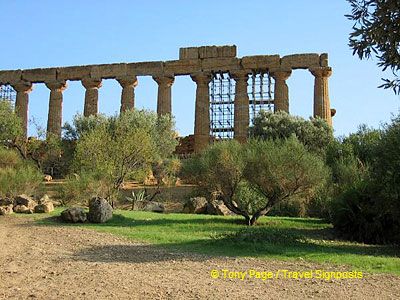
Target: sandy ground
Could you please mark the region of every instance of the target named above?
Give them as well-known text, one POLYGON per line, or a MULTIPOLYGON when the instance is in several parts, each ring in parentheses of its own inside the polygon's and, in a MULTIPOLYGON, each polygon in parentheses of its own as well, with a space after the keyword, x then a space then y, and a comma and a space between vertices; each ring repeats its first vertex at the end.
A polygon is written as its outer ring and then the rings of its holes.
MULTIPOLYGON (((370 275, 364 273, 362 279, 323 280, 319 279, 271 279, 263 280, 246 276, 245 280, 224 278, 222 269, 239 272, 252 269, 258 271, 271 271, 274 275, 277 270, 304 271, 324 268, 323 266, 300 261, 294 262, 269 261, 254 259, 215 258, 191 254, 173 253, 150 245, 135 243, 112 235, 84 229, 46 226, 37 226, 29 217, 0 217, 0 299, 240 299, 300 299, 304 298, 353 299, 398 299, 400 295, 400 277, 380 274, 370 275), (219 271, 220 277, 216 279, 211 278, 210 273, 214 269, 219 271)), ((335 268, 331 270, 346 272, 346 268, 335 268)))

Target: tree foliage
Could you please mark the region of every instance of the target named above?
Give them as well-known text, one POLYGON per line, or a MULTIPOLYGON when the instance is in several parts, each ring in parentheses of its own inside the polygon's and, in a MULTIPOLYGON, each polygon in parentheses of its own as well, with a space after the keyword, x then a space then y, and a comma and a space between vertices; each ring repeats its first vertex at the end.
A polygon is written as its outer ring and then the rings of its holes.
POLYGON ((378 66, 385 70, 389 68, 392 72, 395 78, 393 80, 383 79, 384 83, 379 87, 392 88, 395 93, 400 93, 400 81, 398 74, 400 67, 400 2, 397 0, 347 0, 351 5, 352 9, 351 14, 345 16, 350 20, 354 21, 353 30, 350 34, 349 41, 349 45, 353 50, 353 55, 357 54, 360 59, 368 59, 374 54, 378 60, 378 66))
POLYGON ((307 199, 312 196, 316 189, 326 181, 329 173, 322 159, 306 150, 305 146, 298 142, 297 138, 291 138, 287 140, 273 141, 269 140, 263 141, 251 141, 247 149, 246 167, 244 171, 245 178, 251 183, 253 187, 265 197, 265 201, 258 211, 253 214, 251 221, 252 224, 261 216, 266 214, 277 204, 286 199, 297 196, 307 199))
POLYGON ((3 145, 7 145, 13 143, 16 139, 22 135, 22 131, 21 122, 17 115, 15 113, 12 106, 10 101, 0 99, 0 141, 3 145))
POLYGON ((346 178, 343 172, 337 172, 340 179, 338 193, 333 205, 332 214, 334 227, 347 238, 368 243, 400 243, 400 178, 399 174, 400 162, 400 118, 396 117, 381 130, 366 129, 362 126, 359 131, 343 141, 342 146, 349 147, 357 161, 363 167, 353 168, 352 174, 359 175, 346 178))
POLYGON ((114 117, 90 117, 87 119, 80 117, 75 118, 75 131, 79 137, 75 150, 74 167, 77 173, 93 173, 104 180, 107 179, 111 188, 108 198, 113 199, 112 191, 118 191, 126 177, 132 172, 151 166, 152 163, 168 158, 175 149, 176 141, 174 137, 173 123, 169 116, 158 117, 155 113, 147 111, 131 110, 114 117), (90 124, 90 126, 83 126, 82 124, 90 124))
POLYGON ((321 184, 326 180, 327 172, 322 160, 316 155, 309 152, 294 136, 293 137, 287 140, 253 140, 247 144, 243 145, 235 141, 220 142, 210 147, 203 153, 191 159, 184 164, 183 170, 189 180, 207 188, 212 192, 218 195, 227 207, 233 212, 244 217, 248 225, 254 225, 258 218, 268 213, 275 205, 288 198, 301 195, 305 199, 321 184))
POLYGON ((272 139, 277 140, 290 138, 291 136, 295 136, 307 149, 320 154, 324 152, 326 147, 333 139, 333 135, 332 128, 323 120, 319 118, 311 118, 310 120, 306 120, 300 117, 291 115, 285 112, 280 112, 274 113, 267 111, 261 111, 254 120, 254 125, 250 129, 250 134, 252 137, 264 139, 272 139))

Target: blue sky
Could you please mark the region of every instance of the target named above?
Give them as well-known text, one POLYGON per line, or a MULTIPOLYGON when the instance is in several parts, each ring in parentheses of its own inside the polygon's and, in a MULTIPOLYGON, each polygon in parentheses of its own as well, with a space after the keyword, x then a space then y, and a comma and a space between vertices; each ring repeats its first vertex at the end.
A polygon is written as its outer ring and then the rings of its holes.
MULTIPOLYGON (((391 91, 376 88, 384 75, 376 65, 376 60, 362 61, 355 57, 347 45, 352 23, 343 16, 351 11, 348 2, 339 0, 292 0, 280 1, 252 0, 186 1, 182 0, 158 1, 122 1, 88 0, 82 1, 67 0, 49 1, 0 0, 1 18, 0 33, 3 41, 0 69, 17 69, 91 64, 178 59, 179 47, 209 45, 238 45, 238 56, 269 54, 318 53, 328 52, 333 74, 329 80, 331 106, 337 109, 334 125, 336 135, 343 135, 356 130, 359 124, 364 123, 376 127, 382 122, 390 120, 392 114, 398 114, 400 98, 391 91)), ((176 77, 172 92, 173 101, 172 106, 179 132, 183 135, 193 133, 194 115, 195 83, 188 77, 176 77)), ((312 115, 313 76, 306 70, 296 70, 288 80, 290 99, 290 112, 305 117, 312 115)), ((120 86, 115 80, 105 80, 99 94, 99 105, 101 113, 112 114, 120 110, 120 86)), ((69 87, 64 93, 63 121, 70 121, 75 113, 83 111, 84 89, 79 82, 69 82, 69 87)), ((47 117, 49 90, 42 84, 37 84, 31 94, 29 115, 45 126, 47 117)), ((136 107, 156 110, 157 84, 149 77, 139 77, 139 84, 136 90, 136 107)), ((30 134, 35 131, 31 125, 30 134)))

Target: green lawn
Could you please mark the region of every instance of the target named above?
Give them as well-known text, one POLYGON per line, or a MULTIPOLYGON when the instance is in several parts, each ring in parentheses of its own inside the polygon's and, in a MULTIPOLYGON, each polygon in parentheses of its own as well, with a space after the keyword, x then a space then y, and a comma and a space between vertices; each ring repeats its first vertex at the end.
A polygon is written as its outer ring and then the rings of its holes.
MULTIPOLYGON (((242 219, 238 217, 228 217, 201 215, 177 214, 161 214, 146 212, 119 211, 114 211, 114 216, 112 220, 104 224, 61 224, 53 218, 44 218, 40 215, 35 215, 39 224, 85 227, 126 237, 136 241, 141 241, 164 247, 211 255, 258 257, 264 259, 297 260, 302 259, 315 262, 351 266, 355 269, 370 272, 385 272, 400 275, 400 251, 398 247, 388 246, 368 245, 343 241, 334 238, 332 226, 319 219, 312 219, 281 217, 264 217, 260 219, 258 226, 248 227, 240 223, 242 219)), ((52 215, 59 215, 61 209, 57 209, 52 215)))

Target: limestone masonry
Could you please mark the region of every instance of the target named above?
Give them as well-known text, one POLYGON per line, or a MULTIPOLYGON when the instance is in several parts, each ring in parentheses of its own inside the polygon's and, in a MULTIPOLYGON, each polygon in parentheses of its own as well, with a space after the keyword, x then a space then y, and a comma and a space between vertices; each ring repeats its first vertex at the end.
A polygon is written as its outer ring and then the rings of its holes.
POLYGON ((194 135, 195 151, 199 151, 206 147, 210 140, 210 98, 208 85, 216 72, 228 72, 235 81, 234 120, 234 137, 241 141, 245 141, 247 137, 247 129, 249 125, 249 99, 247 93, 247 85, 248 75, 252 73, 269 73, 275 81, 273 102, 275 111, 281 110, 289 112, 289 93, 286 81, 294 69, 308 69, 314 77, 314 117, 320 117, 324 119, 331 125, 335 110, 331 110, 330 105, 328 86, 328 79, 333 70, 328 65, 328 54, 297 54, 281 57, 277 55, 263 55, 236 57, 236 46, 204 46, 181 48, 179 52, 179 60, 108 64, 19 70, 8 70, 0 71, 0 85, 10 84, 17 91, 16 104, 16 111, 22 120, 26 134, 28 122, 28 112, 29 94, 32 90, 33 84, 44 83, 50 91, 47 132, 61 136, 63 91, 67 88, 67 81, 80 81, 86 90, 85 94, 84 115, 88 116, 98 113, 98 89, 102 87, 102 79, 116 79, 122 87, 121 100, 121 112, 130 109, 134 108, 134 92, 138 82, 138 76, 152 76, 158 85, 157 114, 171 114, 171 90, 175 76, 189 75, 196 84, 195 123, 194 135))

